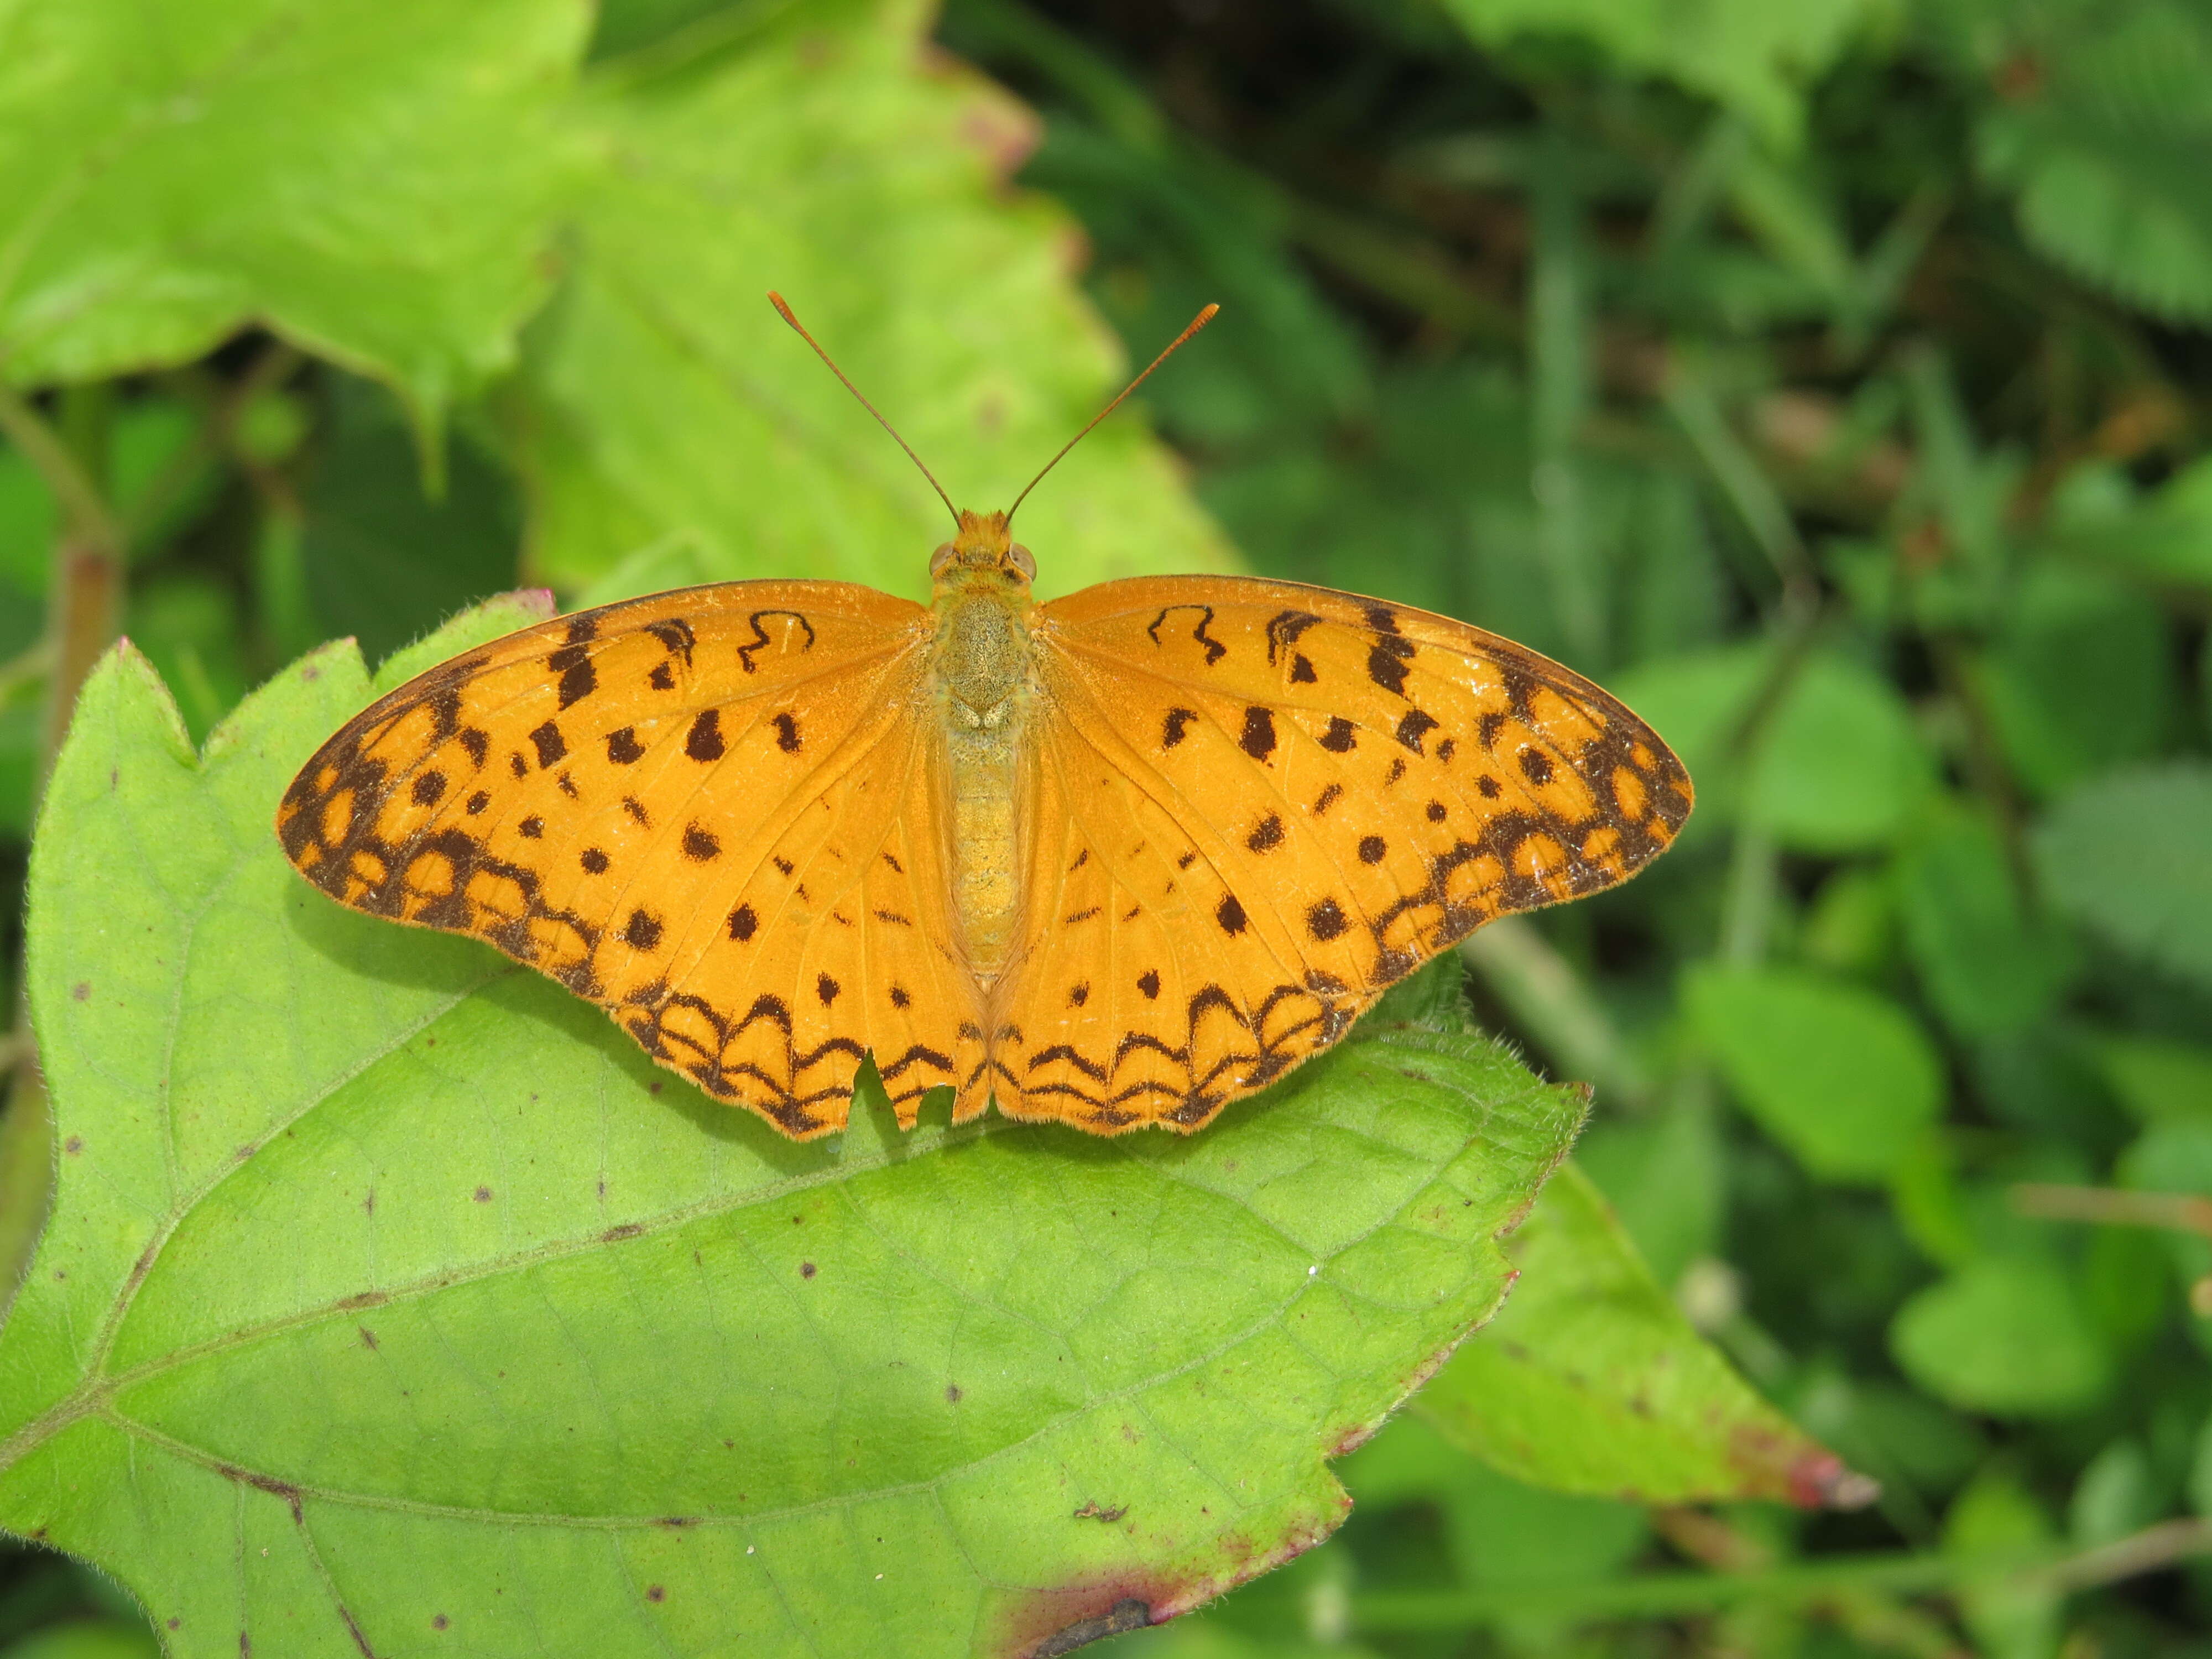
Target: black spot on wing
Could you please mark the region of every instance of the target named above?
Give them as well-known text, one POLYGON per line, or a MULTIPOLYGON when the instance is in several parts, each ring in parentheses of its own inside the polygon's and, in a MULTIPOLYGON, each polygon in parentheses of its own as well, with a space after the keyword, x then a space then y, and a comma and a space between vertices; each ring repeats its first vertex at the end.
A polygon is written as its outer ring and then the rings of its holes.
POLYGON ((700 711, 686 734, 685 752, 691 759, 704 763, 720 759, 725 751, 724 740, 719 728, 719 711, 714 708, 700 711))
POLYGON ((1418 707, 1409 709, 1398 724, 1395 735, 1400 744, 1414 753, 1424 753, 1424 741, 1427 733, 1436 729, 1440 722, 1418 707))
POLYGON ((550 719, 529 732, 528 737, 536 750, 538 765, 542 769, 550 768, 568 754, 565 740, 556 724, 550 719))
POLYGON ((691 662, 696 636, 688 622, 679 617, 672 617, 647 623, 643 625, 644 630, 653 636, 671 655, 680 654, 688 666, 691 662))
POLYGON ((551 653, 546 659, 547 668, 559 675, 557 707, 563 711, 597 690, 596 673, 584 643, 573 641, 551 653))
POLYGON ((1404 696, 1404 683, 1408 672, 1407 663, 1414 653, 1413 643, 1393 633, 1378 638, 1370 650, 1366 666, 1371 681, 1379 687, 1400 696, 1404 696))
POLYGON ((1246 754, 1255 760, 1265 760, 1275 749, 1277 739, 1273 712, 1264 707, 1251 707, 1247 708, 1239 744, 1246 754))

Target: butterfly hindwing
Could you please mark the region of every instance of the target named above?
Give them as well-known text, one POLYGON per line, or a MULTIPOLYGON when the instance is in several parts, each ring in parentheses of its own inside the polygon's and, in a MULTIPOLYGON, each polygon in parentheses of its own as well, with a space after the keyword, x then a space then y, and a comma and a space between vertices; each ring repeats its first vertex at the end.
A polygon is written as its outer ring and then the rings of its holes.
POLYGON ((277 828, 289 857, 316 884, 356 909, 478 937, 604 1006, 657 1059, 801 1138, 842 1126, 861 1055, 872 1049, 906 1121, 923 1088, 959 1081, 980 1066, 972 982, 946 951, 945 875, 920 759, 929 617, 912 603, 843 583, 750 582, 675 592, 564 617, 495 641, 418 677, 349 721, 302 770, 281 804, 277 828))
POLYGON ((1001 1108, 1023 1116, 1069 1117, 1105 1133, 1157 1121, 1189 1131, 1337 1036, 1385 988, 1490 918, 1588 894, 1625 879, 1668 845, 1692 805, 1688 775, 1656 734, 1615 699, 1562 666, 1486 632, 1428 613, 1298 585, 1214 578, 1157 578, 1105 584, 1042 607, 1035 630, 1042 700, 1038 791, 1041 801, 1018 985, 998 1024, 1001 1108))

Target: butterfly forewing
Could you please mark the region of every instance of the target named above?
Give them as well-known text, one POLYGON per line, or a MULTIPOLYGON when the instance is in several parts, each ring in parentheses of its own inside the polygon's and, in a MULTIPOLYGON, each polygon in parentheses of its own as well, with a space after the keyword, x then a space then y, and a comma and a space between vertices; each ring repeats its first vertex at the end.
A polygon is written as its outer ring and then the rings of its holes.
POLYGON ((303 768, 280 806, 278 833, 293 863, 337 899, 372 914, 477 936, 605 1006, 654 1057, 802 1138, 842 1126, 863 1053, 876 1053, 906 1121, 923 1090, 973 1074, 981 1066, 973 980, 951 954, 943 854, 922 764, 928 613, 912 603, 846 584, 760 581, 688 590, 581 613, 508 636, 420 676, 351 720, 303 768))
POLYGON ((1664 744, 1622 704, 1571 672, 1498 637, 1431 614, 1291 584, 1167 577, 1106 584, 1042 607, 1036 632, 1044 708, 1039 761, 1041 811, 1018 977, 998 1022, 1002 1108, 1026 1116, 1066 1116, 1106 1133, 1157 1121, 1188 1130, 1331 1041, 1390 983, 1492 917, 1578 896, 1624 880, 1665 847, 1691 809, 1689 778, 1664 744))

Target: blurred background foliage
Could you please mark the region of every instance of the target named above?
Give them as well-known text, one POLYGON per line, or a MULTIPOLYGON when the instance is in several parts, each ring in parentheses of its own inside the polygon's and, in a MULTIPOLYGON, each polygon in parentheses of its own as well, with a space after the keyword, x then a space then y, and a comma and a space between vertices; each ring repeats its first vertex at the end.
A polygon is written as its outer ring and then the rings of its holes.
MULTIPOLYGON (((215 94, 260 113, 339 73, 380 88, 355 144, 296 153, 184 143, 82 184, 38 246, 0 227, 0 368, 12 382, 0 481, 0 856, 18 894, 52 685, 76 660, 53 571, 88 549, 121 573, 107 611, 161 666, 197 737, 283 660, 334 633, 381 655, 473 597, 532 580, 577 601, 725 575, 836 574, 913 590, 935 532, 929 495, 760 304, 767 271, 964 501, 992 506, 1088 413, 1121 355, 1146 356, 1211 299, 1223 315, 1144 395, 1178 463, 1119 421, 1079 450, 1024 518, 1052 589, 1141 568, 1249 567, 1431 606, 1511 635, 1600 678, 1649 717, 1692 765, 1701 805, 1679 848, 1626 890, 1477 935, 1466 951, 1477 1011, 1549 1071, 1599 1086, 1580 1161, 1681 1308, 1768 1395, 1883 1488, 1858 1514, 1661 1506, 1538 1486, 1441 1388, 1340 1466, 1358 1505, 1337 1538, 1195 1618, 1116 1642, 1133 1655, 1893 1654, 2045 1659, 2212 1652, 2212 8, 2178 0, 949 0, 943 15, 857 0, 615 0, 563 37, 507 0, 453 13, 456 60, 504 68, 428 86, 374 49, 422 0, 343 7, 360 38, 215 94), (241 263, 294 278, 286 307, 196 279, 184 238, 115 258, 112 224, 260 194, 299 205, 314 233, 278 247, 214 215, 241 263), (488 147, 479 118, 495 104, 541 141, 488 147), (372 115, 434 110, 398 138, 372 115)), ((3 209, 14 216, 100 119, 38 90, 38 63, 125 50, 61 6, 0 8, 3 209)), ((51 1557, 0 1557, 1 1653, 149 1652, 113 1591, 51 1557)), ((0 1137, 0 1255, 14 1261, 48 1158, 21 1092, 0 1137)))

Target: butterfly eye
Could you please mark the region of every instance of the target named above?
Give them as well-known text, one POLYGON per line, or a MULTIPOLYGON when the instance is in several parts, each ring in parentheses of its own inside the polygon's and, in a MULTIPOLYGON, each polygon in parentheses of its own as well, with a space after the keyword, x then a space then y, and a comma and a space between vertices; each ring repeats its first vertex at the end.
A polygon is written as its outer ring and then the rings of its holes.
POLYGON ((1036 563, 1033 556, 1025 547, 1018 544, 1012 544, 1010 550, 1012 562, 1021 572, 1025 579, 1034 580, 1036 573, 1036 563))
POLYGON ((933 577, 940 575, 954 557, 956 550, 954 544, 948 543, 940 545, 932 555, 929 562, 929 573, 933 577))

